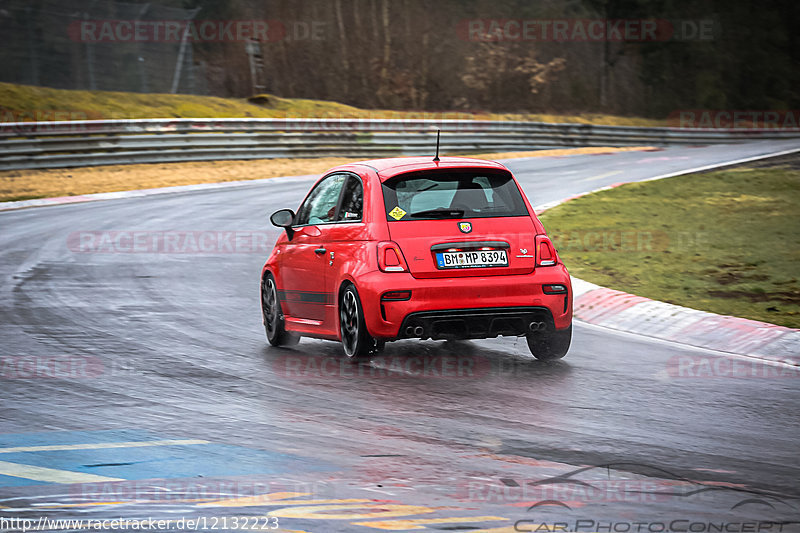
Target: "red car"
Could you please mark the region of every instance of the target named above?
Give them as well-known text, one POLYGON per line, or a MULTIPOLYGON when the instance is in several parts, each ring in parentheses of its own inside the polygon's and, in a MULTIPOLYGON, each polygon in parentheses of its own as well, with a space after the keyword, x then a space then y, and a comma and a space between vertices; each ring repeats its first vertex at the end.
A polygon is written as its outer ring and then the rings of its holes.
POLYGON ((301 336, 341 341, 347 357, 356 360, 369 357, 383 348, 385 342, 402 339, 489 339, 500 335, 525 336, 531 352, 539 359, 563 358, 570 346, 572 326, 572 292, 569 274, 511 172, 498 162, 450 157, 437 161, 430 158, 391 158, 348 164, 331 169, 313 187, 296 212, 284 208, 271 215, 272 224, 285 229, 262 270, 261 293, 263 319, 268 340, 274 346, 295 344, 301 336))

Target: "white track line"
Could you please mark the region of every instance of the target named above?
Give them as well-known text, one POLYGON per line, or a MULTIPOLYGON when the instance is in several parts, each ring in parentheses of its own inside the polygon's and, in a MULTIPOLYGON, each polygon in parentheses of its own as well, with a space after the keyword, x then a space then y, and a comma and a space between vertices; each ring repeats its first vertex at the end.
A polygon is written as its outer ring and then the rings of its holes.
POLYGON ((0 475, 9 476, 51 483, 69 484, 74 483, 90 483, 120 481, 124 481, 123 479, 63 470, 54 469, 22 464, 0 461, 0 475))
POLYGON ((193 439, 188 440, 164 440, 103 443, 78 444, 68 445, 49 445, 0 448, 0 454, 5 453, 33 452, 46 451, 56 451, 79 450, 100 449, 129 448, 159 446, 193 445, 202 444, 209 444, 209 441, 193 439))

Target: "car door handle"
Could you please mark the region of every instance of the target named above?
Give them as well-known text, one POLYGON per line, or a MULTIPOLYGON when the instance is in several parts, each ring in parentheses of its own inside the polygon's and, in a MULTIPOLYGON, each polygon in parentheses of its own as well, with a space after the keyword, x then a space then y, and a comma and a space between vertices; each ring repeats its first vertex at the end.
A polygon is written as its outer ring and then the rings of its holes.
POLYGON ((322 248, 318 248, 314 250, 316 254, 323 254, 327 251, 326 250, 323 246, 322 248))

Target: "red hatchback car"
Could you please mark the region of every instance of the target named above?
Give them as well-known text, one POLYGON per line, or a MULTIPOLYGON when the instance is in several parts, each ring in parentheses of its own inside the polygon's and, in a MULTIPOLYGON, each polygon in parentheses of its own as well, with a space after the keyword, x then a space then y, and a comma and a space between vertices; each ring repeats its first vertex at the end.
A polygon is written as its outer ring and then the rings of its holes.
POLYGON ((463 158, 392 158, 349 164, 331 169, 313 186, 296 213, 286 208, 271 215, 272 224, 285 229, 263 268, 261 278, 262 314, 268 340, 274 346, 294 344, 303 336, 341 341, 347 358, 364 359, 381 350, 385 342, 402 339, 475 339, 525 335, 532 354, 541 360, 564 357, 570 347, 572 324, 572 292, 569 274, 510 170, 496 162, 463 158))

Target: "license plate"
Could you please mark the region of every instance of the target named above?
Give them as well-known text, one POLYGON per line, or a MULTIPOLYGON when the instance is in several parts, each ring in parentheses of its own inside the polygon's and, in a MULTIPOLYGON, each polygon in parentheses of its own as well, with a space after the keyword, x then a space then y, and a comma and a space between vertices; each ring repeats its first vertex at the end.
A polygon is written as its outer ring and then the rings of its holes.
POLYGON ((503 266, 508 266, 507 254, 505 250, 492 250, 490 251, 473 251, 451 252, 444 252, 436 253, 437 265, 438 269, 461 268, 473 268, 503 266))

